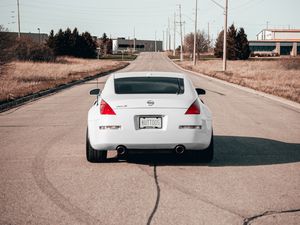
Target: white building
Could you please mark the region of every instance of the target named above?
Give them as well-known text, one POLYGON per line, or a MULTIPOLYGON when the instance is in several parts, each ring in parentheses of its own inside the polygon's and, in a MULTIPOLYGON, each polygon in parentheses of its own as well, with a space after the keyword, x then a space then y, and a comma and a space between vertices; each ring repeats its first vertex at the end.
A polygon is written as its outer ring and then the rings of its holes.
POLYGON ((257 34, 257 40, 249 41, 249 46, 251 51, 253 55, 267 55, 271 56, 278 55, 287 55, 296 56, 300 54, 300 29, 264 29, 257 34))
POLYGON ((264 29, 258 33, 257 36, 257 40, 296 40, 296 39, 300 40, 300 29, 264 29))
POLYGON ((162 41, 148 40, 127 39, 123 38, 119 38, 112 40, 112 48, 113 54, 115 54, 123 51, 130 52, 149 52, 162 51, 163 45, 162 41))

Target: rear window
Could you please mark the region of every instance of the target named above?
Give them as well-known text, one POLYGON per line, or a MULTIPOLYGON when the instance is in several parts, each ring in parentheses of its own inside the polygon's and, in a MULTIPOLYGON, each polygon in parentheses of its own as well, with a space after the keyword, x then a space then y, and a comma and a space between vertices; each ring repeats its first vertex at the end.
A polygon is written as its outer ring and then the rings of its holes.
POLYGON ((162 77, 127 77, 125 78, 119 78, 114 80, 115 88, 115 93, 118 94, 183 94, 184 92, 184 81, 182 78, 162 77))

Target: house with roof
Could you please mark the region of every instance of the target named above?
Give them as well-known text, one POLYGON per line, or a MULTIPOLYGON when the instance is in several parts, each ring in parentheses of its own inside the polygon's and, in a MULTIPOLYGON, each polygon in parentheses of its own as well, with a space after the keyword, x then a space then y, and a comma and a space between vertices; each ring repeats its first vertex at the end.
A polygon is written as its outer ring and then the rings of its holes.
POLYGON ((300 29, 264 29, 256 35, 257 39, 255 40, 249 41, 249 46, 253 56, 273 56, 286 55, 295 56, 300 55, 300 29))

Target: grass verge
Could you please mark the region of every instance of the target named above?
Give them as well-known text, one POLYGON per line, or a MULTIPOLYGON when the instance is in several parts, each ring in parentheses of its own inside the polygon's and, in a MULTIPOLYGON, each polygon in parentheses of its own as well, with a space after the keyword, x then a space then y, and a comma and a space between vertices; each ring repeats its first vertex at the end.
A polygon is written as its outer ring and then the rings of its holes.
POLYGON ((0 104, 2 104, 30 94, 56 87, 73 81, 78 80, 111 70, 120 68, 129 63, 124 61, 124 62, 109 60, 104 60, 82 59, 66 57, 61 57, 54 63, 26 62, 15 61, 5 65, 5 67, 1 69, 0 82, 0 104))
POLYGON ((209 76, 247 87, 270 94, 278 96, 300 103, 300 58, 284 58, 276 60, 257 60, 235 61, 228 61, 228 69, 226 73, 222 72, 222 60, 211 60, 199 61, 196 66, 193 66, 191 61, 175 62, 180 66, 186 69, 205 74, 209 76))

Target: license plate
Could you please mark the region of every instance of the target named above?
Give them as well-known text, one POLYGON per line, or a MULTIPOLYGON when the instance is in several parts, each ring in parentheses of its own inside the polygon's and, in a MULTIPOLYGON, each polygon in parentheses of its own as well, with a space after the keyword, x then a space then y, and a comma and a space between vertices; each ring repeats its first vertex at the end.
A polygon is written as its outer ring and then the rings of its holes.
POLYGON ((140 117, 139 120, 139 125, 140 129, 161 129, 162 127, 162 118, 160 117, 140 117))

